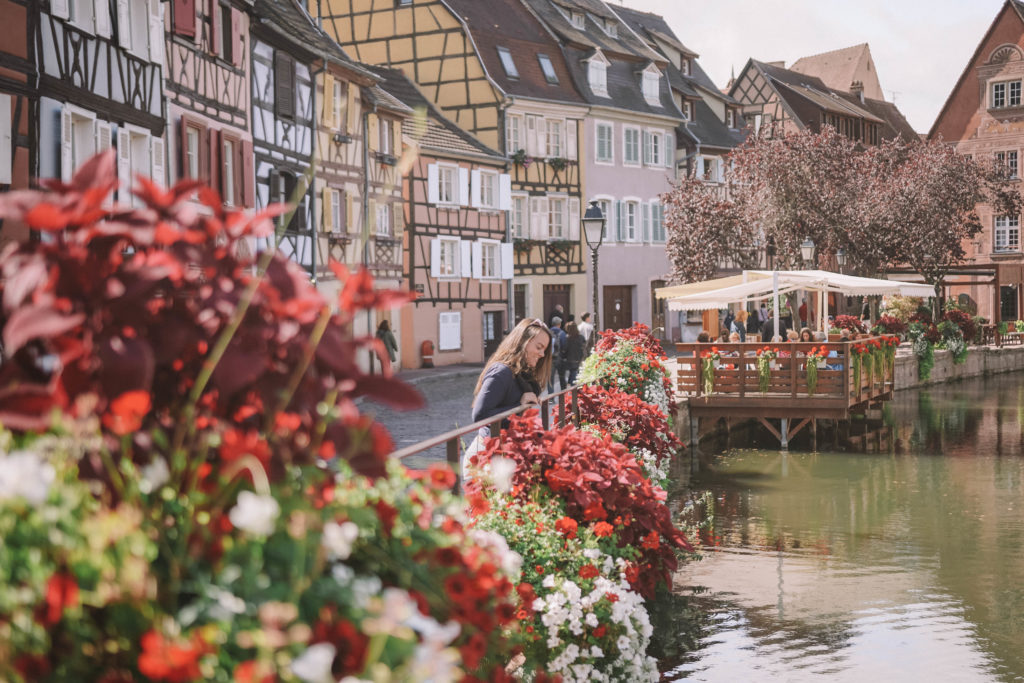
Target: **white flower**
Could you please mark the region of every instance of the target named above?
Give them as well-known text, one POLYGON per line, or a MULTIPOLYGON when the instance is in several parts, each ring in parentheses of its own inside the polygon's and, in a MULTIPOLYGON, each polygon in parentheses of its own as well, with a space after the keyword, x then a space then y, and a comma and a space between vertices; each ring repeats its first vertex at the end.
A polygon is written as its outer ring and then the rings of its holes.
POLYGON ((49 463, 44 461, 40 455, 27 451, 15 451, 0 458, 0 501, 21 497, 34 507, 42 505, 47 499, 50 487, 55 480, 55 468, 49 463))
POLYGON ((269 496, 261 496, 248 491, 241 491, 238 496, 236 505, 229 513, 229 519, 234 526, 242 530, 257 536, 269 536, 273 531, 275 522, 280 513, 280 507, 276 500, 269 496))
POLYGON ((308 648, 291 663, 291 670, 294 675, 307 683, 330 683, 334 680, 331 674, 331 669, 336 653, 336 647, 329 643, 318 643, 308 648))
POLYGON ((342 523, 328 522, 324 527, 321 542, 331 560, 346 560, 351 555, 352 545, 359 535, 359 529, 357 525, 349 520, 342 523))
POLYGON ((491 477, 494 484, 498 491, 502 493, 508 493, 512 487, 512 479, 516 471, 516 462, 512 459, 498 456, 492 459, 490 463, 491 477))
POLYGON ((158 455, 147 465, 141 468, 140 475, 139 488, 143 494, 148 494, 159 489, 170 480, 170 474, 166 460, 162 457, 158 455))

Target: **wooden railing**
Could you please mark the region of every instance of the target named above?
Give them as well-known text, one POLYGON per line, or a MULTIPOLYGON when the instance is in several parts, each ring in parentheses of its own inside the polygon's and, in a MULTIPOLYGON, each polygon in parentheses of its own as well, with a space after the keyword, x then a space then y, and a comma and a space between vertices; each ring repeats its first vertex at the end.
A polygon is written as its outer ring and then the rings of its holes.
POLYGON ((808 343, 789 342, 766 345, 781 352, 773 362, 766 391, 761 392, 757 352, 765 347, 765 343, 677 343, 677 393, 681 396, 700 397, 707 401, 716 400, 733 403, 738 399, 781 398, 804 401, 839 399, 851 406, 875 398, 892 390, 894 368, 884 361, 881 376, 874 374, 870 355, 864 356, 859 378, 855 378, 851 353, 854 344, 869 341, 865 339, 856 342, 808 343), (715 347, 722 356, 715 371, 711 394, 707 394, 703 385, 701 355, 715 347), (824 346, 833 355, 818 362, 817 381, 813 395, 808 392, 806 365, 808 352, 824 346))

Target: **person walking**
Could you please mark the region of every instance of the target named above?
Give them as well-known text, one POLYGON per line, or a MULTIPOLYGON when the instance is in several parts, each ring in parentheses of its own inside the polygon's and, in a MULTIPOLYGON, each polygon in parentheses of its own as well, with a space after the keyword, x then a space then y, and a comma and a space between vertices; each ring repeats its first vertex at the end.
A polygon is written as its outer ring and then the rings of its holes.
POLYGON ((578 326, 578 330, 584 341, 585 356, 589 354, 595 344, 594 338, 596 336, 593 324, 590 321, 590 312, 584 312, 581 317, 581 322, 578 326))
POLYGON ((396 339, 391 329, 389 320, 385 319, 379 323, 376 333, 376 336, 384 345, 390 359, 391 363, 396 363, 398 348, 396 339))
POLYGON ((730 332, 739 334, 739 342, 746 342, 746 321, 749 313, 745 310, 741 310, 736 313, 733 321, 730 327, 730 332))
POLYGON ((560 304, 556 304, 553 311, 548 319, 548 324, 549 328, 554 327, 554 321, 557 317, 561 323, 565 318, 564 307, 560 304))
POLYGON ((553 360, 551 378, 549 382, 549 393, 554 393, 554 382, 556 375, 559 381, 559 390, 563 390, 567 388, 567 369, 566 365, 567 337, 565 331, 561 329, 562 319, 556 316, 552 320, 552 324, 550 328, 550 332, 552 336, 552 346, 553 360))
MULTIPOLYGON (((551 346, 552 336, 547 326, 539 319, 524 319, 504 338, 487 362, 479 377, 475 388, 471 419, 474 423, 502 413, 521 405, 538 405, 541 392, 541 378, 549 377, 552 363, 551 346)), ((490 435, 490 427, 482 427, 461 459, 461 471, 464 480, 470 464, 470 459, 490 435)))
POLYGON ((568 378, 568 386, 575 384, 581 362, 585 356, 585 347, 586 343, 575 322, 569 322, 566 326, 567 341, 566 346, 565 359, 568 378))

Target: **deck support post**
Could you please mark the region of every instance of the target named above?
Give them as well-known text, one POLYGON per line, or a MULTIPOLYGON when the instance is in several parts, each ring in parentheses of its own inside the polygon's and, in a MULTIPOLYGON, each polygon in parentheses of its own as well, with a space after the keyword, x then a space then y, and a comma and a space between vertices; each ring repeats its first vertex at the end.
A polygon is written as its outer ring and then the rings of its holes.
POLYGON ((780 433, 780 446, 782 451, 788 451, 789 429, 789 422, 788 418, 781 418, 780 433))
POLYGON ((816 453, 818 449, 817 426, 817 419, 812 417, 811 420, 812 444, 812 450, 816 453))
POLYGON ((691 414, 690 417, 690 443, 691 453, 695 453, 699 445, 699 418, 691 414))

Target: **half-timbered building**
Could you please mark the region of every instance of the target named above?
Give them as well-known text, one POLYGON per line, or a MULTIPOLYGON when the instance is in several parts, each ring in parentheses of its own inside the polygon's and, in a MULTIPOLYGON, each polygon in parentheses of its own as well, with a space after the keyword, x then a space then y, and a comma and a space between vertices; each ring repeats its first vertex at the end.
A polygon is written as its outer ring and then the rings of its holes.
MULTIPOLYGON (((15 0, 0 0, 0 192, 15 189, 27 189, 37 154, 30 143, 37 129, 37 121, 33 118, 38 95, 35 85, 34 42, 30 41, 29 20, 32 4, 15 0)), ((0 243, 11 240, 20 241, 29 237, 28 230, 23 223, 0 219, 0 243)))
POLYGON ((583 252, 580 241, 581 177, 579 164, 581 123, 588 109, 574 83, 558 42, 520 0, 429 0, 387 3, 364 0, 310 0, 309 10, 322 18, 324 27, 357 61, 402 69, 449 119, 491 148, 505 152, 511 159, 511 226, 515 239, 514 317, 545 316, 559 302, 566 311, 580 312, 588 307, 583 252))
POLYGON ((165 25, 166 80, 164 85, 167 101, 168 183, 188 178, 203 180, 218 191, 227 206, 255 207, 254 155, 250 122, 250 74, 249 29, 251 0, 176 0, 169 4, 165 25))
POLYGON ((403 136, 414 160, 404 179, 405 212, 405 284, 419 295, 402 313, 402 334, 400 346, 404 366, 417 364, 421 344, 428 339, 434 346, 434 365, 445 365, 461 362, 483 362, 496 348, 509 324, 509 293, 514 270, 513 247, 506 233, 506 217, 511 205, 511 176, 506 172, 508 160, 456 126, 400 71, 380 68, 374 70, 386 79, 381 85, 417 113, 403 123, 403 136))
POLYGON ((38 130, 39 176, 69 179, 75 168, 95 153, 116 144, 121 199, 126 200, 135 174, 144 174, 161 183, 166 180, 166 159, 163 85, 164 43, 164 4, 158 0, 52 0, 48 5, 29 3, 40 12, 32 23, 39 80, 39 126, 38 130))

